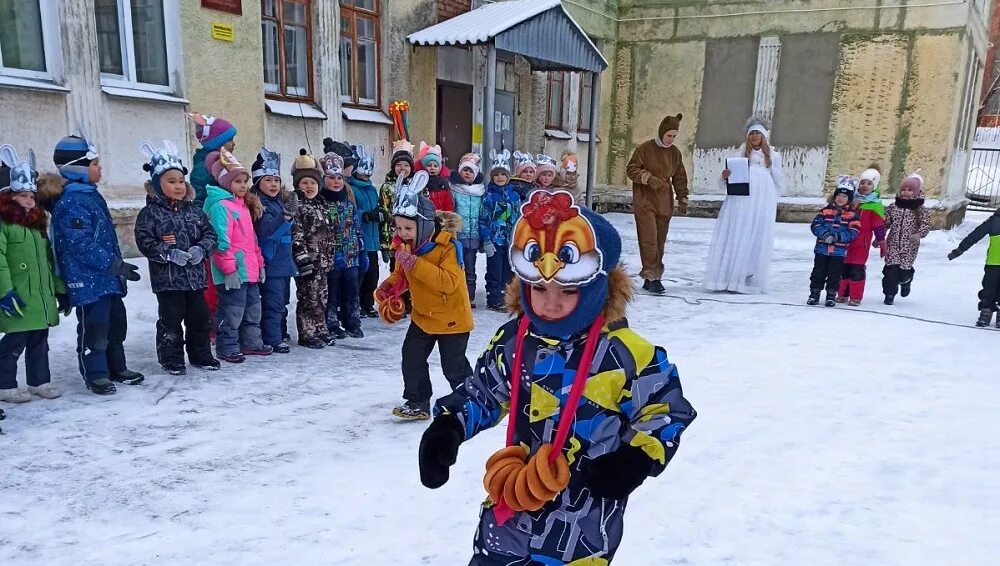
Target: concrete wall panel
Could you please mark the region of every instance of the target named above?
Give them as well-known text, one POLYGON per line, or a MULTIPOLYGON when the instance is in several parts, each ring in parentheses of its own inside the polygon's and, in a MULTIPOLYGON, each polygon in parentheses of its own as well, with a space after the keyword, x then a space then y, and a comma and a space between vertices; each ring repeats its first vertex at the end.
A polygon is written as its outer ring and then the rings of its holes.
POLYGON ((758 38, 735 38, 707 41, 703 70, 703 97, 700 108, 696 141, 699 148, 714 148, 731 146, 736 142, 742 143, 744 123, 752 114, 758 54, 758 38))
POLYGON ((784 146, 796 146, 813 147, 826 146, 829 136, 829 126, 835 77, 839 60, 840 34, 811 34, 782 37, 782 55, 780 63, 772 133, 773 141, 784 146))
POLYGON ((52 161, 53 148, 58 140, 69 132, 66 109, 66 95, 62 93, 54 93, 11 88, 0 88, 0 106, 3 110, 0 114, 0 143, 9 143, 15 146, 20 157, 25 155, 30 147, 34 149, 39 170, 54 172, 55 168, 52 161))

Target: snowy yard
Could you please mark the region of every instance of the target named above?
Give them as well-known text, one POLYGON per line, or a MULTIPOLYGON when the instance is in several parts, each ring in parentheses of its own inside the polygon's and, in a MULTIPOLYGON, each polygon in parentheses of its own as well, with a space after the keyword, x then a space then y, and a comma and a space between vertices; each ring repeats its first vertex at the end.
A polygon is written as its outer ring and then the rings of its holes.
MULTIPOLYGON (((770 296, 707 295, 698 289, 713 220, 674 219, 667 253, 668 293, 680 298, 638 297, 630 323, 651 341, 664 345, 679 368, 686 395, 700 413, 665 475, 644 484, 631 499, 622 547, 615 565, 990 565, 1000 563, 1000 492, 995 479, 1000 466, 1000 331, 973 328, 986 243, 950 263, 944 256, 983 216, 976 216, 952 233, 933 232, 920 251, 913 294, 890 308, 881 305, 879 258, 869 262, 868 298, 860 309, 805 307, 813 243, 807 226, 779 224, 770 296)), ((63 399, 3 407, 8 413, 0 443, 0 564, 78 565, 459 565, 468 563, 482 490, 482 467, 487 456, 502 445, 502 426, 463 445, 450 482, 437 492, 420 487, 415 453, 423 425, 396 423, 388 411, 400 398, 399 347, 407 327, 366 320, 367 336, 318 353, 297 348, 289 355, 258 359, 211 374, 194 370, 186 377, 165 376, 156 365, 153 340, 156 305, 145 279, 127 296, 131 327, 127 349, 132 367, 148 374, 143 386, 120 386, 118 395, 104 399, 87 393, 75 367, 73 323, 54 329, 51 357, 55 382, 65 390, 63 399)), ((504 318, 483 308, 482 294, 469 356, 475 358, 504 318)), ((632 217, 614 214, 632 271, 638 263, 632 217)), ((436 376, 437 393, 443 393, 447 382, 436 376)))

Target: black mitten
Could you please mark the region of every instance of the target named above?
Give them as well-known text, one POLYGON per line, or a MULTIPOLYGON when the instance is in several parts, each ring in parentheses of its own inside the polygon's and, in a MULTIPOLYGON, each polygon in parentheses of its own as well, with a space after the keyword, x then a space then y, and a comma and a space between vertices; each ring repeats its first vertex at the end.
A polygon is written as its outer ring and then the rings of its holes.
POLYGON ((436 489, 444 485, 449 480, 449 467, 454 464, 457 458, 458 449, 464 438, 464 432, 458 418, 453 414, 442 414, 435 418, 423 435, 419 447, 419 464, 421 481, 424 486, 431 489, 436 489))
POLYGON ((586 484, 595 496, 612 499, 624 499, 643 483, 651 470, 652 460, 643 450, 623 443, 617 450, 594 459, 581 470, 586 484))

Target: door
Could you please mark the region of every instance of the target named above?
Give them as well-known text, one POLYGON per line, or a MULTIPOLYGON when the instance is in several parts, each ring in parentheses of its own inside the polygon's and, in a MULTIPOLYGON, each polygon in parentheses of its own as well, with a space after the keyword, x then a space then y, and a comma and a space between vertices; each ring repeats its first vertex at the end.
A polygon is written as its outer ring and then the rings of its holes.
POLYGON ((439 82, 437 93, 437 142, 441 147, 445 163, 451 169, 457 166, 462 155, 471 151, 472 147, 473 90, 471 86, 439 82))
POLYGON ((513 153, 515 149, 515 122, 514 117, 516 105, 516 97, 513 93, 497 91, 495 95, 494 130, 493 147, 499 151, 503 149, 508 149, 513 153))

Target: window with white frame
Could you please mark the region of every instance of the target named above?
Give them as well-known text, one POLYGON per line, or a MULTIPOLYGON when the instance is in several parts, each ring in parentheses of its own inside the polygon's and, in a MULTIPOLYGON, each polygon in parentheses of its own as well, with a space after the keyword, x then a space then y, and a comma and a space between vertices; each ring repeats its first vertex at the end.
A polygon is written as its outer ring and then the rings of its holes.
POLYGON ((167 37, 173 26, 168 26, 168 10, 176 10, 176 3, 162 0, 95 0, 95 13, 102 85, 135 87, 162 92, 173 92, 167 37))
POLYGON ((380 36, 379 3, 375 0, 341 0, 341 21, 340 50, 341 96, 343 103, 374 107, 379 106, 379 64, 380 36))
POLYGON ((545 126, 546 129, 557 130, 561 131, 564 127, 564 103, 566 99, 566 80, 567 74, 561 71, 547 72, 547 96, 545 126))
POLYGON ((59 42, 57 10, 56 0, 0 0, 0 74, 28 78, 51 80, 56 75, 59 50, 59 42))
POLYGON ((268 97, 312 100, 312 73, 311 2, 307 0, 263 0, 261 4, 262 14, 262 36, 265 88, 268 97))
POLYGON ((578 131, 588 133, 590 130, 590 109, 593 91, 593 74, 588 72, 579 73, 579 96, 578 131))

